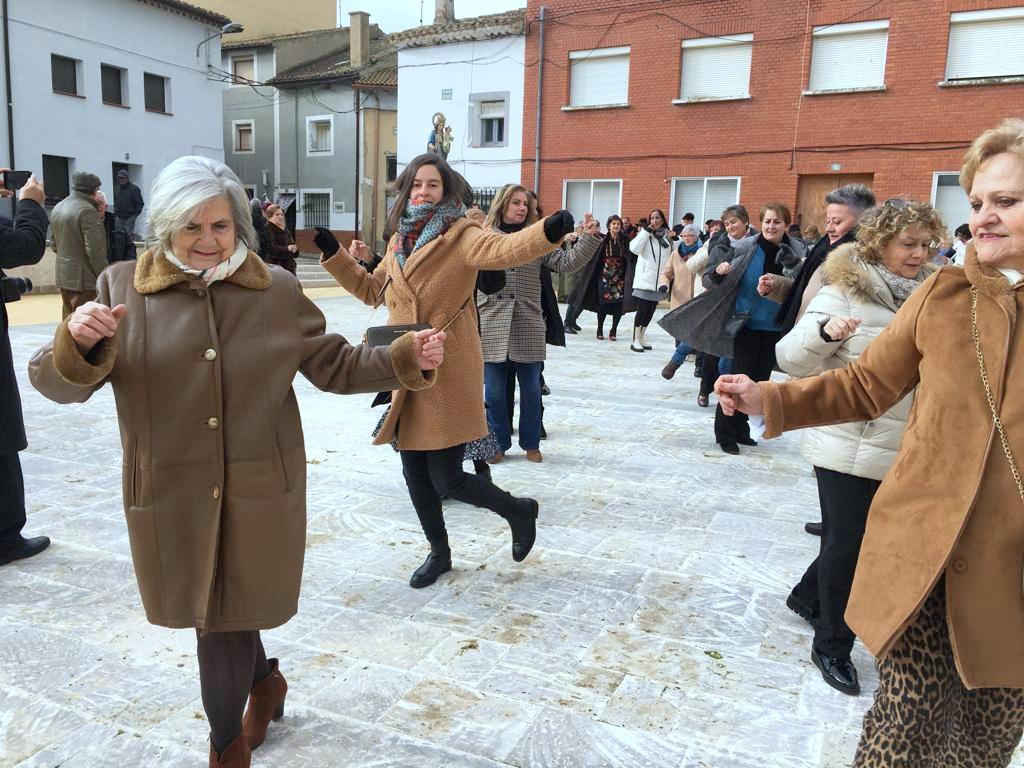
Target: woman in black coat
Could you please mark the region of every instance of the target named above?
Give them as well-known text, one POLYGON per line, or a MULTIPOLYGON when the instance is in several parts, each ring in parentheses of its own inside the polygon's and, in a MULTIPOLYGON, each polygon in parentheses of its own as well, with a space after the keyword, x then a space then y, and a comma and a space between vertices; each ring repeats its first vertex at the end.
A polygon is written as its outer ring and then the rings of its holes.
POLYGON ((637 257, 629 250, 629 241, 624 232, 622 218, 613 214, 606 222, 607 232, 596 254, 583 270, 575 289, 569 297, 565 325, 567 334, 579 331, 575 321, 584 309, 598 314, 597 339, 604 339, 604 321, 608 315, 612 315, 612 326, 608 339, 616 341, 617 329, 622 315, 636 310, 636 302, 628 288, 632 282, 637 257))

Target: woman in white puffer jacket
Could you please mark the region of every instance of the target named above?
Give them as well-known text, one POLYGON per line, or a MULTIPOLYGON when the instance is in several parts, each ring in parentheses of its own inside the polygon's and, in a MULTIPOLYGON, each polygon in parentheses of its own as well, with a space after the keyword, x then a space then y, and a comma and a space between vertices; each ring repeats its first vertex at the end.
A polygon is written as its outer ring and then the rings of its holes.
POLYGON ((677 236, 667 225, 665 215, 659 208, 650 212, 648 225, 641 228, 630 244, 630 249, 636 257, 633 283, 630 289, 637 305, 631 351, 642 352, 653 349, 645 337, 646 330, 652 320, 659 302, 663 297, 658 289, 661 275, 668 263, 677 245, 677 236))
MULTIPOLYGON (((943 231, 942 219, 929 204, 893 199, 862 214, 855 242, 838 247, 821 267, 824 287, 816 294, 795 326, 776 346, 777 363, 787 374, 807 376, 842 368, 855 361, 892 320, 907 297, 936 267, 928 261, 943 231)), ((787 600, 787 605, 815 627, 811 657, 827 684, 849 695, 859 692, 857 673, 850 660, 855 636, 843 620, 870 507, 875 493, 896 457, 913 403, 913 391, 876 420, 807 429, 802 440, 802 454, 815 467, 823 524, 821 550, 787 600)))

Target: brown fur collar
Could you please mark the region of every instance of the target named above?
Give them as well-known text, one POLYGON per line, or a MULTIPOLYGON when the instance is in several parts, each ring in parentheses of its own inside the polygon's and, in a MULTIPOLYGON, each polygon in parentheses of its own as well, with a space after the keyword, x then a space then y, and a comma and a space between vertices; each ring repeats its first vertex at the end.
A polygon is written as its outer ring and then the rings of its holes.
MULTIPOLYGON (((856 256, 856 243, 848 243, 839 247, 829 255, 821 268, 823 284, 836 286, 865 300, 877 301, 877 288, 886 286, 881 278, 872 270, 867 269, 864 263, 856 256)), ((927 262, 923 267, 928 277, 939 267, 927 262)))
POLYGON ((987 295, 996 301, 1014 317, 1016 312, 1016 303, 1013 288, 1003 274, 993 267, 979 263, 976 253, 975 247, 972 242, 967 249, 964 268, 967 277, 972 286, 976 287, 980 293, 987 295))
MULTIPOLYGON (((181 282, 189 281, 191 277, 169 262, 162 254, 148 250, 139 256, 135 271, 134 286, 138 293, 145 295, 157 293, 181 282)), ((273 281, 270 271, 259 256, 250 250, 247 258, 233 274, 225 278, 225 282, 233 283, 242 287, 257 290, 267 290, 273 281)))

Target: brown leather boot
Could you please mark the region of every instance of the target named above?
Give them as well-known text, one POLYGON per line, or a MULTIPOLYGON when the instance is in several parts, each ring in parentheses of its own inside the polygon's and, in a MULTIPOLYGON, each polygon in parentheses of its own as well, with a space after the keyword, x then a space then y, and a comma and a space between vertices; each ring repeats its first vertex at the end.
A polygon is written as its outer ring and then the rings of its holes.
POLYGON ((251 690, 247 709, 243 719, 243 730, 250 750, 255 750, 264 742, 267 730, 271 720, 276 721, 283 717, 285 697, 287 692, 287 682, 278 669, 278 659, 269 659, 271 671, 264 679, 251 690))
POLYGON ((219 757, 211 740, 210 745, 209 768, 250 768, 251 762, 251 751, 243 730, 242 734, 235 738, 219 757))

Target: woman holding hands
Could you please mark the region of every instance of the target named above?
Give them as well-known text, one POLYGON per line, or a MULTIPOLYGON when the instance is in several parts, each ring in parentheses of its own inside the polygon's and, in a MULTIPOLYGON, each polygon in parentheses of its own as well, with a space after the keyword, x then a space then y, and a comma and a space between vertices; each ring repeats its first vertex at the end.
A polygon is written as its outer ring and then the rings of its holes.
POLYGON ((973 142, 959 176, 970 201, 972 242, 963 268, 942 268, 913 292, 885 330, 848 367, 785 383, 753 382, 746 375, 723 376, 715 386, 724 410, 765 416, 767 438, 792 429, 877 419, 917 387, 906 430, 894 462, 873 499, 844 620, 878 659, 879 689, 866 717, 855 764, 859 768, 949 766, 1005 768, 1024 732, 1024 596, 1022 578, 1024 543, 1024 491, 1018 462, 1024 453, 1024 399, 1018 396, 1024 372, 1024 119, 1008 119, 973 142))
POLYGON ((374 392, 389 388, 429 389, 443 358, 443 333, 406 334, 385 350, 350 345, 343 337, 325 333, 325 317, 302 293, 293 275, 265 264, 252 250, 255 235, 244 189, 228 166, 203 157, 180 157, 155 179, 148 208, 149 249, 136 260, 112 265, 99 276, 97 301, 81 306, 58 327, 54 340, 32 358, 29 371, 32 383, 45 397, 60 403, 84 402, 107 382, 113 386, 124 453, 123 492, 132 557, 145 611, 150 623, 173 628, 195 628, 202 698, 211 731, 209 766, 250 766, 250 751, 263 743, 270 720, 282 717, 287 686, 276 659, 267 659, 259 631, 283 625, 296 613, 305 547, 305 456, 300 417, 291 382, 299 371, 321 390, 339 393, 374 392))

